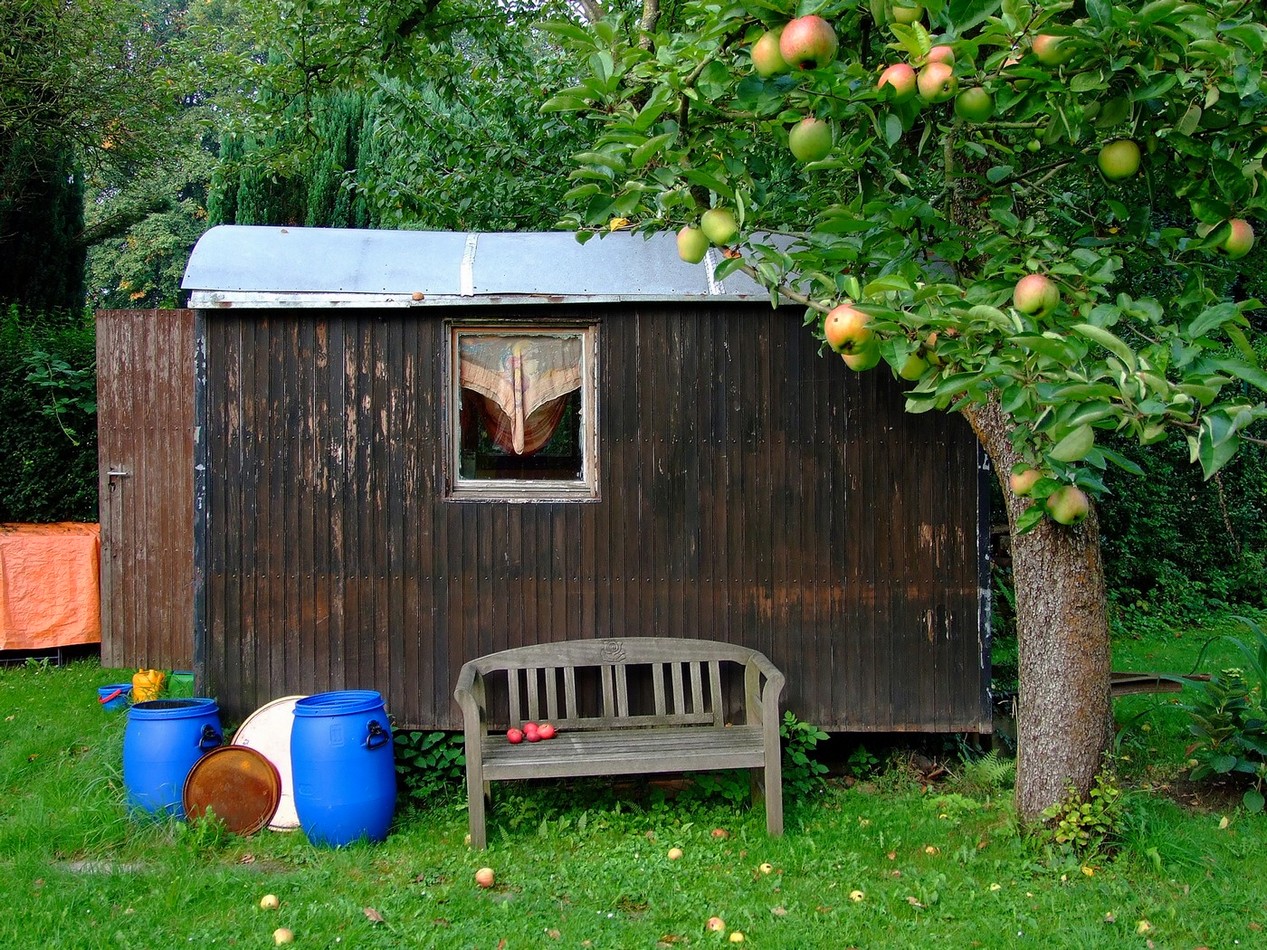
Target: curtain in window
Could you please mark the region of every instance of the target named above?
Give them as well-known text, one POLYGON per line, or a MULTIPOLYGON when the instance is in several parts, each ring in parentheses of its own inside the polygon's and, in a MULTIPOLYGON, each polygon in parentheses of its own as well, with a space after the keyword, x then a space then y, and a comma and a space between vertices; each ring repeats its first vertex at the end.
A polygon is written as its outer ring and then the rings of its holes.
POLYGON ((459 339, 460 385, 482 396, 481 415, 488 434, 506 451, 521 455, 535 453, 548 443, 562 417, 568 394, 580 388, 582 344, 580 337, 463 335, 459 339))

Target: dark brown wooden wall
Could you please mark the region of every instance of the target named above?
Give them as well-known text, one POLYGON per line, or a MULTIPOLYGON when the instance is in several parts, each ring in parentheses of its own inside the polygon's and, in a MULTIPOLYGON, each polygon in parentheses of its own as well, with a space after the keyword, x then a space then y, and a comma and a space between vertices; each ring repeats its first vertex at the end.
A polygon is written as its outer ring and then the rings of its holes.
POLYGON ((193 310, 101 311, 96 314, 99 454, 99 514, 101 525, 102 662, 104 666, 191 669, 193 657, 193 310))
MULTIPOLYGON (((600 319, 600 502, 515 504, 447 501, 443 488, 445 318, 506 318, 505 311, 199 311, 199 411, 205 479, 198 484, 199 644, 207 688, 232 718, 282 695, 348 688, 381 689, 399 723, 456 729, 461 723, 451 697, 457 670, 468 657, 530 642, 592 636, 679 635, 722 639, 758 647, 789 675, 783 706, 829 730, 989 731, 987 647, 979 615, 981 521, 977 445, 958 418, 904 415, 900 390, 885 370, 854 375, 835 357, 822 358, 797 313, 718 304, 695 306, 613 306, 557 313, 600 319)), ((528 320, 547 321, 554 313, 538 305, 518 311, 528 320)))

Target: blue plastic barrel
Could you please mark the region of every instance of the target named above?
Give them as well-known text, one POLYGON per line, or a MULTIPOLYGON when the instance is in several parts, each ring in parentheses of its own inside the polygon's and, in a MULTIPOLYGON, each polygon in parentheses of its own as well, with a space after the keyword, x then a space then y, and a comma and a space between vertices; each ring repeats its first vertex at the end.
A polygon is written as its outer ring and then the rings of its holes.
POLYGON ((296 700, 291 738, 291 764, 295 807, 300 826, 313 843, 339 847, 359 840, 384 841, 394 814, 396 787, 393 742, 382 694, 368 690, 345 690, 318 694, 296 700))
POLYGON ((182 794, 185 781, 192 768, 204 754, 221 744, 222 736, 218 705, 210 698, 157 699, 135 704, 129 709, 123 742, 123 777, 129 809, 184 818, 182 794))

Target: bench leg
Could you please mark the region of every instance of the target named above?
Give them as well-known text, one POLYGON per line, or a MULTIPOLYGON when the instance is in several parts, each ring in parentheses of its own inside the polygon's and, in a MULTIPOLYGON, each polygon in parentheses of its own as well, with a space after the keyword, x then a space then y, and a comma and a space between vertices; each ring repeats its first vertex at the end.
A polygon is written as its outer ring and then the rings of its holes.
MULTIPOLYGON (((776 752, 772 760, 768 755, 766 766, 761 771, 767 821, 767 833, 771 836, 781 836, 783 832, 783 812, 780 753, 776 752)), ((754 776, 758 773, 754 769, 754 776)))
POLYGON ((468 785, 468 806, 471 847, 482 850, 486 847, 486 798, 485 787, 487 783, 468 785))

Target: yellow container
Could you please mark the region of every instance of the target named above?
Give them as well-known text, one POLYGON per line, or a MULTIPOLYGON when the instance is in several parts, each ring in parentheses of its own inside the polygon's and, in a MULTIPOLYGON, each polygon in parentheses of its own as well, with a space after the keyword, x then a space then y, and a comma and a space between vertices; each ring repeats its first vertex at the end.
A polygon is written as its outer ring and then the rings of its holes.
POLYGON ((148 669, 141 669, 132 677, 132 702, 136 703, 157 700, 160 696, 164 687, 165 675, 163 671, 148 669))

